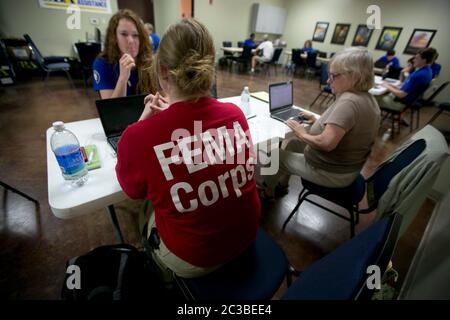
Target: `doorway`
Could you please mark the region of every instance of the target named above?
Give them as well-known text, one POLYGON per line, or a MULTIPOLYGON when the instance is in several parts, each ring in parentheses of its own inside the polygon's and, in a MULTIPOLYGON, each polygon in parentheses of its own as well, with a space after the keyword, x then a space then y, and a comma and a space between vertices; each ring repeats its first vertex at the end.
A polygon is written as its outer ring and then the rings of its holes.
POLYGON ((118 8, 121 9, 130 9, 137 13, 140 16, 144 23, 148 23, 147 22, 151 23, 155 28, 154 9, 153 0, 118 0, 118 8))

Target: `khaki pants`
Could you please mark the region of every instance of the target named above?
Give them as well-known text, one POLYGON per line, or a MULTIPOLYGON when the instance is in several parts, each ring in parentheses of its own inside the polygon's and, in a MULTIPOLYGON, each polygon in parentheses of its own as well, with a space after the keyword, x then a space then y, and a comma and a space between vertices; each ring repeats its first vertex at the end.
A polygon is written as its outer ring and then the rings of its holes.
POLYGON ((336 188, 345 187, 349 185, 355 180, 359 173, 360 172, 344 173, 336 173, 325 171, 321 169, 315 168, 307 163, 303 153, 306 144, 298 139, 294 138, 286 146, 285 150, 281 149, 279 151, 279 168, 277 174, 271 175, 261 176, 260 172, 260 168, 258 168, 258 182, 263 181, 268 188, 273 191, 278 183, 287 186, 291 174, 296 175, 316 184, 327 187, 336 188))
MULTIPOLYGON (((220 265, 206 268, 195 266, 185 261, 177 256, 169 250, 161 239, 160 240, 159 249, 156 249, 151 252, 152 257, 160 269, 160 275, 164 282, 169 282, 173 281, 173 273, 184 278, 193 278, 208 274, 223 265, 220 265)), ((141 234, 144 234, 145 223, 148 222, 146 232, 147 240, 150 235, 152 228, 156 227, 153 207, 150 201, 146 199, 139 221, 139 223, 141 234)))

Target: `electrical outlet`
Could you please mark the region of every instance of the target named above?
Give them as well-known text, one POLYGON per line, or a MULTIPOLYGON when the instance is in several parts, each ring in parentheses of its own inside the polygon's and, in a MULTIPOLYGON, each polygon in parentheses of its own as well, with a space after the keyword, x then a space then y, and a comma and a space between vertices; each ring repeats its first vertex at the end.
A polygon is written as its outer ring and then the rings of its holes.
POLYGON ((99 19, 95 17, 91 17, 93 18, 90 18, 90 22, 91 24, 96 26, 99 25, 99 19))

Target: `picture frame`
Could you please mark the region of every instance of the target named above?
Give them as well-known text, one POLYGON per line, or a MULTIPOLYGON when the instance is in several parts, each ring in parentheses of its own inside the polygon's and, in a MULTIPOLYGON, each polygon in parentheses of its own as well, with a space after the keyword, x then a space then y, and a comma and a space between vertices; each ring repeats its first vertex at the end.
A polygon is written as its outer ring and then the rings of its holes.
POLYGON ((367 47, 372 35, 374 29, 370 29, 366 24, 359 24, 356 31, 352 42, 352 46, 360 46, 367 47))
POLYGON ((401 27, 392 27, 384 26, 381 32, 375 48, 377 50, 383 50, 385 51, 394 49, 397 42, 400 36, 401 32, 403 28, 401 27))
POLYGON ((339 23, 337 23, 334 30, 331 42, 333 44, 344 45, 348 34, 350 29, 351 24, 339 23))
POLYGON ((427 48, 430 44, 437 31, 438 30, 432 29, 419 29, 415 28, 412 33, 410 37, 404 50, 405 55, 406 54, 410 54, 414 55, 421 49, 427 48))
POLYGON ((327 31, 329 24, 328 22, 317 22, 315 27, 312 39, 312 41, 320 42, 324 42, 327 31))

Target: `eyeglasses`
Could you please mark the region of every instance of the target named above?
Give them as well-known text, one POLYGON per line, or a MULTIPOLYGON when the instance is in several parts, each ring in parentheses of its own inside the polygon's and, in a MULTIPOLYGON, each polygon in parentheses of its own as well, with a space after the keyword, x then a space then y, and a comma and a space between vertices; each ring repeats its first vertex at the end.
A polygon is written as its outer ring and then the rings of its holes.
POLYGON ((342 73, 329 73, 329 80, 331 81, 335 81, 335 79, 336 79, 340 76, 344 74, 342 73))

